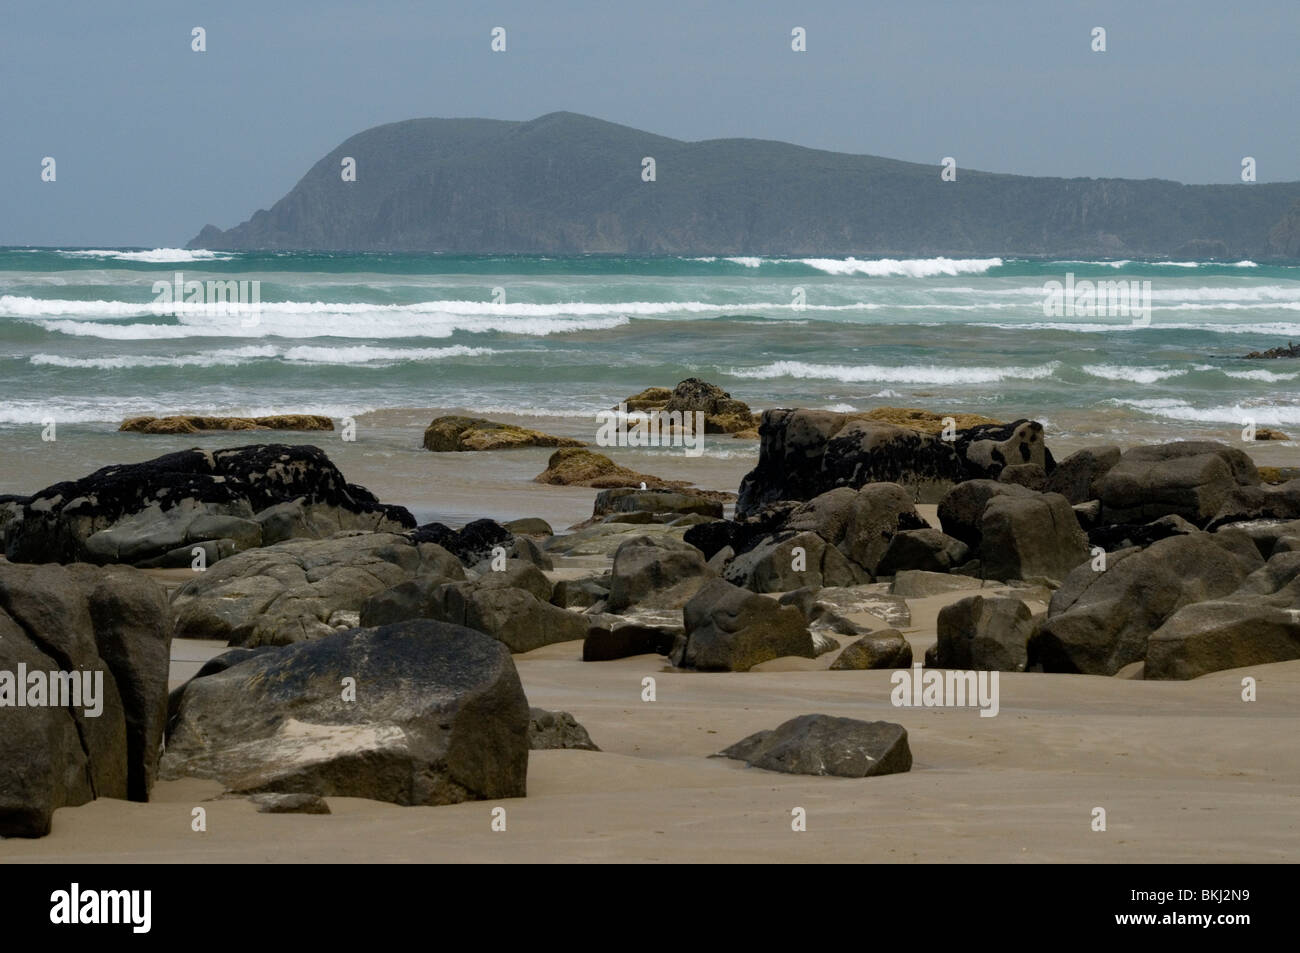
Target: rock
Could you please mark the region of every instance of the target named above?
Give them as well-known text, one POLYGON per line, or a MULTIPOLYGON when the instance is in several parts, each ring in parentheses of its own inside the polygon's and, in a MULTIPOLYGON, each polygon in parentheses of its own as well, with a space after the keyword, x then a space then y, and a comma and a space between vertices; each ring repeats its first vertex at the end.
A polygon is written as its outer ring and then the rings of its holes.
POLYGON ((509 424, 462 416, 443 416, 433 420, 424 432, 423 448, 435 452, 456 452, 513 449, 524 447, 584 447, 583 441, 553 435, 509 424))
POLYGON ((631 624, 618 626, 613 629, 594 627, 589 630, 583 644, 583 662, 607 661, 646 654, 668 655, 671 651, 675 640, 675 633, 658 627, 631 624))
POLYGON ((620 403, 629 411, 635 411, 662 410, 673 396, 674 388, 655 386, 646 389, 636 394, 626 398, 620 403))
POLYGON ((544 543, 544 549, 548 554, 568 557, 589 556, 612 556, 624 541, 639 536, 669 537, 680 540, 691 527, 672 527, 662 524, 630 525, 620 524, 597 524, 569 533, 554 537, 544 543))
POLYGON ((811 713, 789 720, 772 730, 758 732, 727 748, 716 756, 745 761, 747 766, 793 774, 862 778, 909 771, 913 762, 905 729, 900 725, 881 721, 871 722, 811 713))
POLYGON ((1046 488, 1047 477, 1043 467, 1035 463, 1004 466, 997 477, 998 482, 1019 485, 1040 492, 1046 488))
POLYGON ((715 574, 708 567, 700 551, 686 542, 667 537, 638 536, 623 542, 615 552, 610 581, 608 611, 616 613, 635 605, 650 608, 681 608, 715 574))
POLYGON ((535 565, 527 561, 516 559, 507 559, 502 570, 486 569, 475 581, 480 588, 512 588, 521 589, 530 593, 540 601, 550 603, 553 596, 553 585, 547 576, 535 565))
POLYGON ((146 801, 155 777, 165 720, 170 649, 170 616, 163 589, 145 575, 123 566, 104 571, 92 566, 31 566, 0 563, 0 696, 6 696, 0 711, 0 837, 47 835, 54 810, 104 796, 146 801), (18 692, 36 706, 16 707, 18 692), (43 687, 39 699, 30 694, 36 683, 43 687), (19 665, 24 666, 28 676, 19 683, 19 665))
POLYGON ((789 592, 780 597, 779 604, 796 606, 810 624, 818 625, 829 624, 840 634, 853 635, 861 634, 861 628, 844 618, 842 628, 839 622, 843 613, 870 613, 890 627, 911 625, 911 615, 904 598, 888 594, 889 583, 848 587, 806 588, 789 592))
POLYGON ((455 580, 443 575, 431 574, 407 580, 371 596, 363 603, 359 611, 358 622, 359 626, 370 628, 418 618, 433 618, 435 611, 435 594, 440 587, 455 580))
POLYGON ((586 639, 589 623, 580 615, 554 606, 523 589, 486 585, 480 582, 453 583, 440 587, 434 595, 433 618, 480 631, 504 643, 514 653, 524 653, 549 644, 586 639))
MULTIPOLYGON (((1281 484, 1293 480, 1300 479, 1300 467, 1286 467, 1258 466, 1258 471, 1262 482, 1271 485, 1281 484)), ((2 513, 0 513, 0 519, 4 519, 2 513)), ((0 496, 0 500, 5 499, 0 496)), ((0 509, 4 505, 0 504, 0 509)))
POLYGON ((331 814, 331 810, 324 798, 314 794, 301 793, 287 794, 266 793, 253 795, 250 800, 258 809, 258 813, 275 814, 331 814))
POLYGON ((28 498, 5 532, 7 558, 15 562, 121 562, 139 564, 208 542, 235 538, 235 550, 263 544, 257 515, 272 507, 297 500, 310 504, 317 519, 329 511, 332 527, 399 532, 416 524, 405 508, 382 505, 364 488, 348 483, 320 449, 314 447, 267 444, 208 452, 196 449, 166 455, 141 463, 105 467, 79 480, 55 484, 28 498))
POLYGON ((295 793, 334 797, 361 797, 405 805, 433 805, 525 795, 528 756, 529 707, 508 649, 478 632, 427 619, 368 629, 354 629, 309 642, 268 651, 184 686, 162 764, 163 778, 200 777, 220 780, 235 793, 295 793), (355 679, 355 701, 341 701, 344 678, 355 679))
POLYGON ((643 512, 657 515, 666 514, 698 514, 717 519, 723 518, 723 502, 711 494, 704 494, 698 491, 657 489, 643 490, 620 487, 603 490, 597 494, 593 510, 593 516, 617 515, 643 512))
POLYGON ((844 649, 830 667, 831 670, 907 669, 912 665, 913 653, 910 643, 895 629, 886 629, 867 633, 844 649))
POLYGON ((1180 516, 1169 515, 1145 524, 1121 524, 1096 526, 1089 531, 1089 543, 1094 546, 1099 546, 1109 552, 1134 546, 1143 547, 1170 536, 1194 534, 1201 532, 1198 528, 1180 516))
POLYGON ((592 741, 586 729, 568 712, 560 711, 554 712, 539 708, 531 708, 528 730, 529 749, 533 750, 576 749, 595 751, 600 750, 592 741))
POLYGON ((581 448, 567 448, 556 451, 549 459, 546 470, 535 478, 535 482, 552 485, 581 486, 599 488, 631 487, 638 488, 643 485, 649 488, 682 488, 690 485, 681 481, 666 481, 654 476, 638 473, 615 463, 608 457, 590 450, 581 448))
POLYGON ((1300 521, 1261 520, 1230 524, 1232 530, 1245 535, 1253 541, 1260 554, 1266 559, 1273 554, 1275 548, 1282 539, 1289 537, 1300 537, 1300 521))
POLYGON ((800 530, 814 528, 789 522, 801 505, 791 500, 767 505, 745 517, 730 521, 716 521, 687 528, 683 538, 700 549, 709 560, 722 548, 731 548, 735 554, 746 552, 766 538, 788 528, 800 530))
POLYGON ((985 578, 1004 580, 1044 577, 1053 580, 1063 579, 1072 569, 1089 559, 1090 552, 1087 540, 1067 500, 1059 494, 1037 494, 1029 498, 996 496, 990 500, 982 515, 980 553, 981 570, 985 578))
POLYGON ((607 573, 580 579, 561 580, 553 584, 551 603, 560 608, 587 608, 599 602, 607 601, 609 595, 610 575, 607 573))
POLYGON ((1024 672, 1028 665, 1028 645, 1035 629, 1032 613, 1027 605, 1018 598, 977 595, 972 595, 944 607, 938 615, 936 650, 934 656, 934 667, 969 670, 1024 672))
POLYGON ((929 528, 927 523, 920 518, 906 490, 895 483, 874 483, 861 487, 852 502, 840 547, 848 558, 874 576, 878 571, 878 565, 890 545, 895 534, 903 531, 929 528))
POLYGON ((895 533, 876 567, 876 573, 880 576, 893 576, 902 571, 917 570, 939 573, 945 573, 969 560, 971 551, 965 543, 936 529, 905 530, 895 533))
POLYGON ((1121 457, 1121 450, 1118 446, 1108 445, 1081 449, 1058 463, 1045 485, 1045 491, 1063 494, 1072 504, 1081 504, 1099 497, 1099 481, 1111 470, 1121 457))
POLYGON ((824 629, 815 629, 810 629, 815 658, 840 649, 841 645, 839 641, 832 636, 824 629))
POLYGON ((119 426, 119 431, 152 434, 188 434, 209 431, 254 430, 329 431, 334 429, 333 422, 329 417, 314 415, 276 415, 251 418, 212 416, 180 415, 163 417, 141 416, 127 419, 119 426))
POLYGON ((1101 504, 1099 500, 1091 500, 1086 502, 1072 505, 1072 509, 1081 528, 1088 532, 1098 525, 1101 515, 1101 504))
POLYGON ((801 613, 792 606, 780 606, 775 600, 744 590, 718 578, 707 583, 685 606, 684 615, 686 634, 680 652, 675 651, 674 664, 679 667, 713 671, 747 671, 756 664, 783 656, 815 657, 812 641, 801 613))
POLYGON ((1268 441, 1273 440, 1282 441, 1286 441, 1292 439, 1283 432, 1279 430, 1268 428, 1258 428, 1255 433, 1255 439, 1268 441))
POLYGON ((284 645, 330 634, 336 629, 329 621, 337 611, 361 613, 369 598, 419 576, 437 576, 463 580, 465 572, 455 556, 433 543, 415 543, 408 536, 374 533, 336 537, 321 541, 297 540, 235 555, 198 574, 178 590, 173 599, 176 637, 220 640, 243 646, 284 645))
POLYGON ((1024 465, 1037 466, 1045 475, 1054 469, 1054 462, 1045 447, 1042 424, 1034 421, 1020 420, 1008 425, 980 425, 958 433, 956 441, 956 450, 965 463, 966 472, 973 477, 998 479, 1005 468, 1024 465))
POLYGON ((545 538, 555 535, 552 527, 546 520, 535 517, 527 517, 505 522, 502 526, 514 535, 545 538))
POLYGON ((1032 499, 1039 495, 1030 489, 1013 484, 1006 484, 991 480, 980 479, 963 482, 948 492, 939 503, 937 513, 944 533, 964 543, 974 551, 979 551, 982 538, 982 524, 984 512, 990 501, 996 497, 1003 496, 1025 499, 1032 499))
POLYGON ((1248 538, 1249 554, 1234 546, 1225 547, 1218 534, 1198 534, 1166 538, 1142 550, 1130 549, 1108 554, 1105 572, 1094 572, 1091 561, 1075 568, 1052 598, 1047 619, 1034 642, 1037 658, 1045 671, 1113 675, 1123 667, 1146 657, 1148 637, 1184 606, 1232 594, 1262 562, 1248 538))
POLYGON ((1182 607, 1151 635, 1148 642, 1144 678, 1149 680, 1192 679, 1208 673, 1268 663, 1300 659, 1300 611, 1269 605, 1236 601, 1208 601, 1182 607))
POLYGON ((432 543, 455 555, 465 567, 472 567, 495 556, 498 549, 505 550, 507 556, 520 554, 515 548, 517 537, 503 526, 490 519, 479 519, 471 522, 459 530, 454 530, 441 523, 434 522, 422 525, 409 534, 412 541, 418 543, 432 543))
POLYGON ((898 571, 889 587, 890 594, 908 599, 923 598, 948 592, 982 588, 984 584, 981 579, 965 575, 937 573, 919 570, 898 571))
POLYGON ((1277 347, 1262 351, 1252 352, 1244 356, 1247 359, 1267 359, 1290 358, 1300 358, 1300 346, 1289 342, 1286 347, 1277 347))
POLYGON ((1239 487, 1258 486, 1260 481, 1255 465, 1243 451, 1214 441, 1172 443, 1129 449, 1101 479, 1098 488, 1105 523, 1146 522, 1167 515, 1179 515, 1198 526, 1204 526, 1230 501, 1239 487))
POLYGON ((1239 486, 1231 493, 1205 528, 1214 529, 1231 523, 1264 519, 1300 520, 1300 478, 1279 485, 1239 486))
POLYGON ((727 434, 752 430, 757 422, 748 405, 741 401, 733 399, 730 394, 713 385, 696 378, 690 378, 678 383, 662 410, 666 413, 680 412, 684 414, 699 411, 705 414, 705 433, 727 434))
POLYGON ((817 534, 812 532, 783 532, 766 540, 751 550, 732 559, 722 575, 731 583, 760 593, 781 592, 804 587, 849 586, 869 581, 868 575, 817 534))
POLYGON ((910 408, 880 407, 861 414, 862 419, 892 424, 933 435, 941 434, 950 424, 958 429, 968 429, 983 425, 1003 426, 1003 422, 977 414, 940 414, 922 409, 910 408))

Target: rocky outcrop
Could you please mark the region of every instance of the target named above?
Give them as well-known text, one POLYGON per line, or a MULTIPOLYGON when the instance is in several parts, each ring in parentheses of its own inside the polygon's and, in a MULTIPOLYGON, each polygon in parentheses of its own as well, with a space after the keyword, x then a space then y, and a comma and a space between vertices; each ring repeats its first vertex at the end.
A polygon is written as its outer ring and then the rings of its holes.
POLYGON ((507 647, 479 632, 423 619, 371 629, 353 629, 309 642, 260 652, 217 673, 190 680, 180 694, 162 765, 163 778, 199 777, 219 780, 235 793, 293 793, 366 798, 404 805, 440 805, 463 801, 525 796, 528 759, 530 710, 507 647))
POLYGON ((913 763, 906 730, 900 725, 881 721, 872 722, 814 714, 800 716, 783 723, 773 730, 760 731, 725 749, 717 757, 741 760, 751 767, 791 774, 861 778, 909 771, 913 763))
POLYGON ((990 499, 981 516, 979 557, 981 574, 985 579, 1009 580, 1047 579, 1054 582, 1064 579, 1069 572, 1089 558, 1088 542, 1067 500, 1059 494, 1034 494, 1029 497, 1002 495, 990 499))
POLYGON ((751 432, 758 424, 758 420, 746 403, 733 398, 719 387, 697 378, 691 378, 678 383, 675 388, 653 387, 626 398, 622 403, 629 413, 656 411, 666 414, 678 413, 685 414, 699 412, 704 414, 705 434, 739 434, 751 432))
POLYGON ((146 801, 154 782, 167 714, 167 685, 171 638, 170 612, 163 589, 146 575, 129 567, 25 566, 0 562, 0 837, 40 837, 49 832, 53 811, 104 796, 146 801))
POLYGON ((435 452, 457 452, 514 449, 526 447, 584 447, 584 442, 573 438, 561 437, 518 426, 484 419, 461 416, 444 416, 434 419, 426 428, 423 438, 423 449, 435 452))
POLYGON ((1248 538, 1235 539, 1223 534, 1197 533, 1166 538, 1142 550, 1130 549, 1108 554, 1105 571, 1095 571, 1090 560, 1072 571, 1052 598, 1047 619, 1034 642, 1035 654, 1045 671, 1114 675, 1123 666, 1146 659, 1149 637, 1182 607, 1226 596, 1235 591, 1264 562, 1248 538))
POLYGON ((671 537, 637 536, 622 543, 614 553, 607 606, 608 612, 617 613, 635 606, 643 608, 682 608, 715 574, 707 565, 700 551, 693 546, 671 537))
POLYGON ((367 489, 347 482, 323 452, 316 447, 268 444, 214 451, 192 450, 169 454, 141 463, 105 467, 79 480, 55 484, 22 501, 21 511, 5 528, 6 555, 13 562, 118 562, 139 565, 191 566, 196 545, 209 553, 208 561, 265 544, 267 536, 279 541, 288 533, 312 534, 350 529, 399 532, 416 524, 405 508, 381 504, 367 489))
POLYGON ((913 652, 910 643, 897 629, 885 629, 867 633, 848 645, 830 666, 830 670, 908 669, 912 664, 913 652))
POLYGON ((197 415, 176 415, 162 417, 142 416, 125 419, 119 428, 119 432, 131 432, 147 434, 191 434, 211 431, 279 430, 296 431, 332 431, 334 427, 331 418, 318 415, 276 415, 256 417, 203 416, 197 415))
POLYGON ((684 607, 685 636, 680 645, 674 649, 673 662, 678 667, 712 671, 743 672, 762 662, 784 656, 817 657, 802 614, 794 606, 782 606, 774 600, 737 587, 723 580, 715 579, 705 585, 684 607))
MULTIPOLYGON (((1245 355, 1245 359, 1257 359, 1300 358, 1300 346, 1292 342, 1288 342, 1286 346, 1280 346, 1261 351, 1254 351, 1245 355)), ((1300 203, 1297 203, 1293 213, 1297 221, 1300 221, 1300 203)))
POLYGON ((779 500, 807 500, 838 487, 859 488, 870 483, 890 482, 903 486, 915 502, 936 502, 956 484, 971 478, 996 478, 1005 466, 1036 463, 1048 474, 1054 469, 1054 461, 1044 445, 1041 425, 1024 419, 1008 424, 981 424, 962 430, 933 433, 873 420, 866 414, 797 409, 764 411, 760 428, 760 460, 742 482, 737 505, 738 516, 750 515, 767 503, 779 500))
POLYGON ((410 537, 381 533, 351 535, 316 541, 297 540, 236 555, 221 561, 182 586, 173 598, 176 637, 224 640, 241 646, 282 645, 322 637, 359 624, 361 611, 371 597, 418 576, 463 579, 465 572, 458 558, 435 544, 414 542, 410 537))

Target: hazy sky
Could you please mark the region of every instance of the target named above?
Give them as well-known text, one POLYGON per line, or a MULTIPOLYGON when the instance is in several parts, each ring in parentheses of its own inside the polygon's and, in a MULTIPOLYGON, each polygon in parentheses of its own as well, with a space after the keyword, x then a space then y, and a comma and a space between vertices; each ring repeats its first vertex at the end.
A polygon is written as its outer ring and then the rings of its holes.
POLYGON ((1259 182, 1300 180, 1300 2, 1296 0, 946 0, 847 0, 840 2, 621 0, 439 3, 392 0, 155 0, 6 2, 0 20, 0 244, 179 246, 208 222, 228 229, 283 196, 320 156, 357 131, 385 122, 424 116, 529 119, 558 109, 580 112, 678 138, 753 137, 938 164, 948 154, 964 168, 1042 175, 1156 177, 1197 183, 1238 181, 1242 156, 1256 157, 1259 182), (507 52, 490 51, 490 30, 507 29, 507 52), (794 26, 807 28, 807 53, 790 50, 794 26), (207 52, 191 52, 191 28, 206 28, 207 52), (41 182, 41 159, 57 160, 57 182, 41 182), (1108 51, 1093 53, 1090 32, 1106 27, 1108 51))

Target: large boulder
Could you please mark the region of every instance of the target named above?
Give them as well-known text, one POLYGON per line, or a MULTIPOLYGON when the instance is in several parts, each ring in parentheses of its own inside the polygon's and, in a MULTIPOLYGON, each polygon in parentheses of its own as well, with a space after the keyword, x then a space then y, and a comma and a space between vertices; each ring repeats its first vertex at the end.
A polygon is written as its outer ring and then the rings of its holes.
POLYGON ((870 777, 909 771, 913 763, 906 731, 901 725, 881 721, 871 722, 811 713, 786 721, 773 730, 760 731, 727 748, 716 756, 745 761, 748 766, 785 773, 856 778, 870 777))
POLYGON ((719 519, 723 518, 724 504, 716 495, 689 490, 649 489, 643 490, 625 487, 600 490, 597 495, 593 507, 593 516, 604 516, 634 513, 650 513, 666 521, 672 517, 688 514, 696 514, 719 519))
POLYGON ((104 796, 146 801, 155 779, 167 712, 167 685, 171 635, 170 612, 163 588, 143 573, 127 567, 13 565, 0 561, 0 837, 46 835, 54 810, 104 796), (20 692, 25 703, 38 702, 16 708, 20 692), (43 687, 40 697, 31 694, 36 685, 43 687), (20 664, 29 677, 20 681, 20 664))
POLYGON ((723 580, 715 579, 706 584, 684 607, 685 636, 680 646, 674 649, 673 663, 679 667, 705 670, 743 672, 762 662, 783 656, 816 657, 812 640, 801 612, 793 606, 782 606, 774 600, 737 587, 723 580))
POLYGON ((944 533, 964 543, 974 551, 979 552, 982 536, 982 522, 985 509, 993 498, 1004 496, 1022 499, 1034 499, 1038 494, 1026 487, 985 479, 977 479, 960 483, 943 496, 937 508, 937 514, 944 533))
POLYGON ((636 624, 627 624, 612 628, 594 627, 589 629, 583 645, 583 662, 609 661, 646 654, 669 655, 675 642, 675 633, 661 627, 636 624))
POLYGON ((690 484, 682 481, 669 481, 650 475, 639 473, 614 462, 609 457, 586 448, 572 447, 559 449, 549 457, 546 470, 534 478, 535 482, 551 485, 578 486, 598 488, 638 487, 679 489, 690 484))
POLYGON ((734 398, 717 386, 696 378, 689 378, 678 383, 661 410, 666 414, 703 412, 705 422, 705 433, 720 434, 731 434, 753 430, 758 422, 747 404, 734 398))
POLYGON ((1230 599, 1197 603, 1178 610, 1149 638, 1143 677, 1147 679, 1190 679, 1212 672, 1262 664, 1300 659, 1300 611, 1264 604, 1230 599))
POLYGON ((464 570, 458 558, 434 543, 417 543, 409 537, 383 533, 365 533, 316 541, 296 540, 232 556, 198 574, 178 590, 172 602, 176 615, 175 637, 223 640, 243 646, 280 645, 316 638, 358 625, 362 608, 370 597, 421 575, 464 579, 464 570))
POLYGON ((1075 568, 1052 597, 1046 621, 1034 641, 1034 650, 1045 671, 1113 675, 1126 665, 1146 659, 1149 637, 1177 611, 1187 605, 1223 597, 1235 591, 1264 562, 1247 538, 1245 549, 1223 534, 1199 534, 1169 537, 1142 550, 1130 549, 1108 554, 1105 571, 1094 571, 1091 560, 1075 568))
POLYGON ((1102 521, 1108 523, 1143 523, 1168 515, 1180 516, 1201 527, 1207 525, 1234 496, 1239 487, 1259 486, 1260 478, 1254 463, 1244 451, 1219 443, 1207 441, 1190 441, 1138 447, 1128 450, 1100 480, 1098 490, 1102 505, 1102 521))
POLYGON ((478 630, 502 642, 514 653, 528 652, 549 644, 585 639, 590 624, 583 616, 551 605, 525 589, 493 586, 488 579, 478 581, 447 584, 438 589, 434 597, 433 618, 478 630))
POLYGON ((946 606, 940 611, 937 621, 937 640, 933 654, 927 656, 927 664, 940 668, 1018 672, 1025 671, 1028 664, 1028 645, 1035 628, 1032 614, 1027 604, 1014 597, 972 595, 946 606))
POLYGON ((634 606, 649 608, 681 608, 715 574, 707 565, 700 550, 684 541, 668 537, 638 536, 623 542, 615 552, 611 574, 607 610, 616 613, 634 606))
POLYGON ((11 521, 5 532, 6 556, 13 562, 72 562, 189 565, 196 545, 217 556, 263 545, 263 521, 281 512, 274 508, 297 501, 311 508, 311 519, 276 521, 275 532, 317 533, 320 522, 332 533, 342 529, 400 532, 416 523, 404 508, 380 504, 366 488, 348 483, 322 450, 314 447, 267 444, 213 451, 195 449, 169 454, 141 463, 106 467, 78 480, 55 484, 24 500, 20 515, 11 521))
POLYGON ((1118 462, 1121 456, 1121 449, 1117 446, 1105 446, 1082 448, 1058 463, 1054 472, 1049 476, 1045 487, 1046 491, 1059 493, 1067 498, 1071 504, 1079 504, 1099 498, 1099 482, 1118 462))
POLYGON ((979 555, 983 578, 1003 580, 1041 578, 1060 580, 1090 556, 1088 542, 1067 500, 1059 494, 1036 494, 1030 497, 994 496, 983 510, 980 526, 981 541, 979 555))
POLYGON ((850 586, 869 581, 869 575, 816 533, 786 531, 770 537, 751 550, 735 557, 723 572, 723 578, 734 584, 760 593, 781 592, 807 587, 850 586))
POLYGON ((567 711, 551 711, 539 708, 531 708, 528 735, 530 750, 577 749, 582 750, 599 751, 586 729, 567 711))
POLYGON ((216 673, 189 681, 181 694, 162 764, 163 778, 199 777, 219 780, 235 793, 295 793, 366 798, 404 805, 434 805, 526 795, 530 710, 510 654, 504 645, 470 629, 422 619, 372 629, 353 629, 310 642, 265 651, 216 673))

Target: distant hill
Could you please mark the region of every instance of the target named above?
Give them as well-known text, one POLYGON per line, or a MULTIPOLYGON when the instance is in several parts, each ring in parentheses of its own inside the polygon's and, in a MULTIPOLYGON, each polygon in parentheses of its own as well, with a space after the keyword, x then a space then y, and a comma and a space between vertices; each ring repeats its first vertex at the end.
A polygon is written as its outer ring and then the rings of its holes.
POLYGON ((729 139, 685 142, 562 111, 524 122, 471 119, 417 119, 382 125, 353 136, 317 162, 284 198, 229 231, 208 224, 189 244, 190 248, 513 253, 617 253, 637 255, 1052 256, 1276 258, 1300 255, 1300 183, 1191 186, 1163 180, 1069 179, 995 174, 959 168, 955 182, 941 182, 939 165, 821 151, 767 140, 729 139), (345 155, 357 160, 357 181, 344 182, 339 172, 345 155), (656 159, 656 182, 641 181, 644 156, 656 159))

